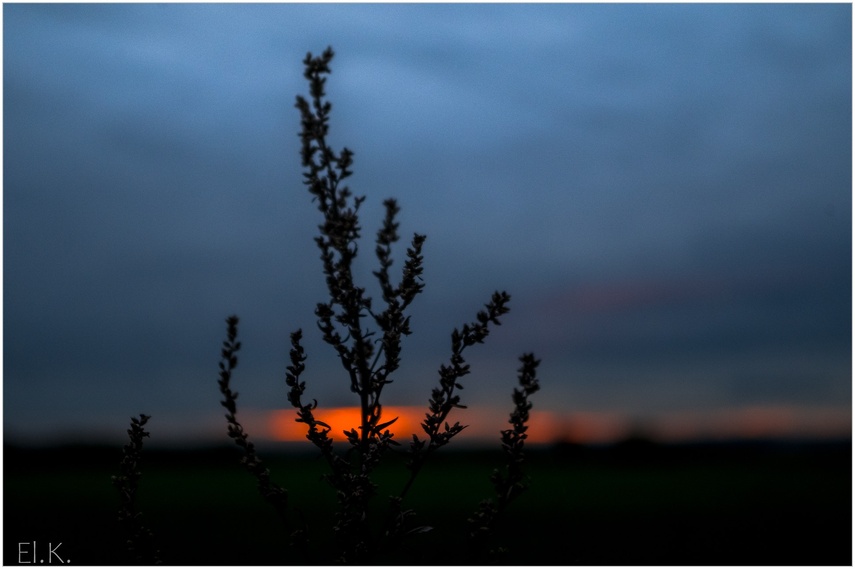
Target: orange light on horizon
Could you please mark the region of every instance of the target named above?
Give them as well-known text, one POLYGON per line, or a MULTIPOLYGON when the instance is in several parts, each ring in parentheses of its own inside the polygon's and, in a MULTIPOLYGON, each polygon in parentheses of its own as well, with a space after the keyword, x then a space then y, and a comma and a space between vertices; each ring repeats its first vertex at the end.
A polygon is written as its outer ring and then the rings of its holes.
MULTIPOLYGON (((412 434, 423 432, 419 425, 424 415, 424 407, 389 407, 383 406, 380 423, 397 418, 396 422, 386 428, 399 440, 410 438, 412 434)), ((329 436, 335 440, 343 440, 345 431, 358 428, 361 423, 361 411, 359 407, 336 407, 338 408, 318 409, 314 412, 316 420, 324 422, 330 426, 329 436)), ((308 427, 305 423, 297 422, 297 415, 295 410, 275 410, 270 413, 269 425, 273 440, 292 442, 305 440, 308 432, 308 427)))
MULTIPOLYGON (((616 442, 636 432, 662 442, 675 442, 705 439, 795 438, 806 437, 830 438, 851 435, 851 411, 841 408, 809 408, 794 406, 769 405, 661 413, 638 422, 626 413, 599 411, 570 411, 566 413, 544 410, 534 410, 529 419, 528 442, 535 444, 570 442, 581 444, 606 444, 616 442)), ((508 421, 509 413, 497 408, 485 407, 455 409, 447 421, 452 424, 456 421, 467 426, 457 438, 462 442, 484 442, 497 441, 502 430, 511 428, 508 421)), ((296 422, 296 410, 272 410, 264 415, 264 425, 258 425, 265 438, 285 442, 301 442, 306 440, 307 425, 296 422)), ((398 417, 397 421, 388 427, 398 441, 404 443, 415 434, 422 438, 426 437, 421 425, 427 410, 425 406, 390 406, 383 408, 382 422, 398 417)), ((358 407, 338 407, 334 408, 318 408, 315 413, 317 419, 331 425, 330 437, 337 441, 344 441, 344 431, 359 427, 360 411, 358 407)))
MULTIPOLYGON (((511 428, 508 419, 509 415, 486 408, 470 407, 453 414, 448 421, 452 425, 456 420, 467 427, 458 436, 468 440, 494 440, 500 438, 500 431, 511 428)), ((411 440, 413 433, 422 438, 426 435, 421 426, 426 414, 426 407, 418 406, 384 406, 381 422, 397 417, 397 421, 388 427, 399 441, 411 440)), ((272 439, 285 442, 297 442, 306 440, 308 430, 307 425, 296 421, 297 416, 295 410, 275 410, 270 412, 267 429, 272 439)), ((316 409, 315 419, 326 423, 331 427, 329 436, 335 440, 344 440, 344 432, 356 428, 360 425, 360 409, 356 407, 340 407, 325 409, 316 409)), ((529 422, 528 441, 534 443, 550 443, 562 438, 557 434, 562 432, 562 423, 557 414, 547 411, 540 411, 531 415, 529 422)), ((597 428, 588 431, 591 437, 584 437, 586 442, 595 442, 599 438, 592 433, 597 428)))
POLYGON ((676 412, 664 416, 652 426, 651 433, 658 441, 677 442, 695 439, 714 439, 813 438, 834 438, 851 435, 852 419, 851 410, 834 407, 803 407, 788 405, 755 405, 698 412, 676 412))

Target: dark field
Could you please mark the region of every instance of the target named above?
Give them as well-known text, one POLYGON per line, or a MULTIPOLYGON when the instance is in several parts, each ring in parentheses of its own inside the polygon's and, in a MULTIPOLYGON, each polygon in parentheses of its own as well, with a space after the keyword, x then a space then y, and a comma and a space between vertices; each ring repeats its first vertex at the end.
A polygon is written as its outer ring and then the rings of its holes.
MULTIPOLYGON (((852 488, 850 443, 661 446, 637 441, 609 448, 561 447, 529 451, 530 488, 511 507, 497 529, 498 544, 510 550, 494 564, 664 565, 852 565, 852 488)), ((290 506, 300 510, 313 528, 314 558, 297 560, 288 552, 282 523, 256 492, 254 479, 237 464, 237 449, 228 448, 203 451, 153 451, 145 448, 138 504, 146 524, 154 531, 165 564, 239 565, 329 563, 332 546, 329 533, 335 496, 319 478, 327 466, 312 455, 265 455, 274 479, 290 491, 290 506)), ((5 447, 4 463, 4 565, 42 560, 58 564, 58 556, 71 565, 125 564, 129 561, 116 519, 118 499, 109 477, 117 472, 122 450, 85 447, 45 450, 5 447), (56 556, 48 556, 48 542, 56 549, 56 556)), ((503 460, 500 451, 446 451, 435 455, 422 472, 404 504, 417 512, 416 524, 434 526, 433 531, 411 537, 395 555, 379 563, 465 564, 465 521, 481 499, 491 496, 489 473, 503 460)), ((378 511, 384 511, 386 494, 397 493, 406 479, 403 464, 394 463, 379 473, 378 511)))

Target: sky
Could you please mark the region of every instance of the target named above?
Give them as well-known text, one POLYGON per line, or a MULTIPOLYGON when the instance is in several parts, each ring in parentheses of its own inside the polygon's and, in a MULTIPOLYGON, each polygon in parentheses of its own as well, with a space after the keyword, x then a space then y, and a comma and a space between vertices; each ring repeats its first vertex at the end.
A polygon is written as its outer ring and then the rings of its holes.
POLYGON ((238 416, 262 439, 288 406, 284 377, 291 331, 305 331, 307 397, 330 411, 357 404, 344 371, 316 328, 314 305, 327 299, 315 237, 321 216, 302 182, 295 95, 307 93, 301 60, 331 45, 336 53, 326 91, 333 105, 330 142, 355 151, 351 190, 366 197, 357 279, 375 295, 373 243, 387 197, 399 200, 402 241, 394 251, 398 270, 411 233, 426 233, 424 291, 411 308, 413 334, 404 340, 401 370, 384 393, 388 406, 424 407, 450 352, 450 330, 472 320, 495 289, 511 293, 510 312, 485 343, 465 352, 473 372, 464 379, 463 403, 472 406, 451 419, 504 429, 521 353, 532 352, 542 360, 534 409, 554 437, 588 442, 640 432, 665 437, 851 435, 852 115, 851 6, 847 4, 490 5, 144 4, 4 4, 3 11, 3 425, 7 442, 121 440, 130 416, 146 412, 153 441, 227 441, 216 376, 227 315, 240 315, 242 348, 233 386, 240 393, 238 416))

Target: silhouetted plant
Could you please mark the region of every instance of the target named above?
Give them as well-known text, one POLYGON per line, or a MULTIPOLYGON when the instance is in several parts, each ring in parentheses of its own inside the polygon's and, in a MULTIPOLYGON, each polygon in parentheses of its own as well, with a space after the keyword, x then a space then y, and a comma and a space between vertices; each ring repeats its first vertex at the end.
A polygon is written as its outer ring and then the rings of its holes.
MULTIPOLYGON (((344 454, 334 447, 330 425, 315 417, 318 401, 304 399, 306 384, 301 380, 307 358, 299 329, 290 335, 290 363, 286 371, 287 400, 296 411, 296 421, 306 425, 306 438, 317 447, 330 468, 325 478, 336 493, 338 504, 332 529, 337 549, 333 559, 343 563, 365 563, 396 548, 405 537, 432 530, 430 526, 414 526, 415 511, 404 508, 404 501, 430 455, 442 448, 467 427, 459 422, 448 423, 454 410, 467 408, 461 402, 462 379, 471 371, 463 355, 468 347, 482 343, 509 310, 510 295, 497 290, 474 320, 451 333, 451 354, 447 364, 440 365, 438 386, 432 390, 422 427, 424 438, 414 433, 406 451, 408 475, 399 494, 388 497, 388 510, 379 530, 370 520, 369 505, 378 488, 371 475, 391 447, 401 446, 389 428, 398 418, 384 419, 381 395, 399 366, 403 337, 411 334, 408 307, 424 289, 422 248, 427 237, 414 233, 397 284, 391 280, 392 246, 400 239, 396 217, 400 209, 395 199, 384 200, 385 218, 376 235, 375 254, 380 267, 373 273, 379 284, 383 304, 376 308, 366 289, 354 283, 353 266, 362 232, 358 212, 366 197, 354 195, 344 181, 352 174, 353 154, 347 147, 336 153, 327 143, 331 103, 325 100, 325 84, 334 52, 328 47, 320 56, 306 55, 304 76, 309 82, 309 99, 297 95, 296 104, 301 116, 301 149, 303 181, 323 217, 316 239, 329 300, 317 303, 314 311, 323 340, 333 348, 349 381, 350 390, 359 398, 360 423, 343 432, 348 449, 344 454)), ((513 427, 502 432, 502 444, 507 460, 504 473, 496 470, 491 478, 498 497, 482 502, 470 523, 470 539, 476 555, 493 531, 494 521, 526 486, 522 468, 531 394, 539 389, 536 374, 538 362, 531 353, 520 357, 519 388, 514 390, 514 409, 510 421, 513 427)), ((273 482, 237 416, 237 393, 231 389, 232 375, 238 364, 238 316, 229 316, 219 364, 219 385, 230 437, 242 450, 241 464, 255 477, 262 496, 288 525, 288 492, 273 482)), ((307 529, 303 526, 291 534, 293 544, 306 547, 307 529)))
POLYGON ((276 510, 283 520, 287 522, 286 509, 288 496, 286 491, 271 481, 269 471, 262 463, 256 452, 254 444, 250 441, 243 427, 236 417, 236 401, 239 394, 230 389, 231 372, 236 368, 238 360, 237 355, 241 345, 237 340, 237 329, 238 319, 235 315, 227 318, 227 339, 223 343, 221 354, 221 360, 219 364, 220 374, 219 384, 221 393, 226 397, 221 403, 228 411, 226 415, 229 436, 245 451, 240 461, 248 471, 254 475, 258 483, 259 490, 262 495, 276 510))
MULTIPOLYGON (((481 502, 477 511, 468 521, 470 526, 470 537, 477 548, 484 548, 488 538, 492 535, 495 521, 511 501, 520 495, 528 486, 522 467, 525 458, 523 450, 527 436, 529 413, 532 405, 527 398, 540 389, 536 376, 536 369, 540 362, 534 358, 532 354, 525 354, 520 359, 522 366, 519 370, 519 388, 515 388, 513 394, 514 408, 509 420, 514 428, 501 431, 502 448, 507 460, 504 470, 494 469, 491 479, 496 492, 496 500, 488 499, 481 502)), ((504 548, 489 550, 491 557, 503 552, 504 548)))
POLYGON ((160 564, 159 553, 154 544, 153 534, 141 521, 142 513, 136 510, 136 495, 141 475, 139 469, 143 439, 150 434, 143 428, 150 417, 141 413, 138 420, 135 416, 131 418, 131 428, 127 430, 130 439, 123 449, 123 455, 120 465, 120 475, 111 477, 113 484, 119 492, 121 504, 119 509, 118 518, 120 522, 124 526, 127 539, 127 547, 132 559, 141 564, 160 564))

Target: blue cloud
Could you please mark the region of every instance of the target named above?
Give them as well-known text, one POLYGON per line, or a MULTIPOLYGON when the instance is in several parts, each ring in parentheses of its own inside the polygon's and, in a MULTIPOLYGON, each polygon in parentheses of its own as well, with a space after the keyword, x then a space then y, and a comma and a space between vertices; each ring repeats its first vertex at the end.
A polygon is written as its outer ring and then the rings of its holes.
MULTIPOLYGON (((356 151, 352 189, 368 195, 362 224, 370 238, 382 217, 380 202, 395 195, 402 205, 402 233, 426 232, 426 292, 414 308, 415 337, 404 347, 412 366, 401 371, 433 380, 434 367, 446 356, 449 329, 471 319, 495 287, 512 292, 514 312, 477 359, 490 369, 507 364, 512 377, 517 352, 544 351, 552 405, 560 411, 580 388, 589 400, 656 409, 654 390, 674 390, 674 405, 691 409, 701 398, 799 403, 803 385, 817 385, 816 400, 845 401, 851 369, 851 7, 845 5, 7 5, 4 11, 5 424, 15 433, 78 424, 83 409, 90 423, 106 428, 143 408, 148 414, 193 410, 218 415, 213 374, 224 316, 240 312, 245 327, 247 402, 269 406, 280 388, 287 335, 295 327, 314 330, 313 302, 323 299, 320 265, 311 239, 319 219, 301 184, 294 95, 305 91, 300 59, 331 44, 338 51, 328 89, 334 105, 331 139, 356 151), (827 363, 827 371, 786 376, 788 389, 776 391, 768 353, 827 363), (597 310, 610 291, 629 291, 638 303, 597 310), (699 375, 686 386, 678 372, 693 362, 720 371, 699 375), (648 403, 639 398, 637 379, 660 375, 648 403), (692 295, 696 282, 717 282, 716 294, 692 295)), ((321 394, 335 389, 333 353, 316 338, 308 340, 314 381, 321 394)), ((400 397, 420 403, 427 396, 404 382, 400 397)), ((359 271, 368 280, 372 269, 369 244, 359 271)), ((473 385, 472 397, 493 397, 490 387, 473 385)))

